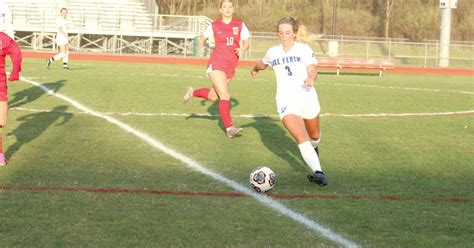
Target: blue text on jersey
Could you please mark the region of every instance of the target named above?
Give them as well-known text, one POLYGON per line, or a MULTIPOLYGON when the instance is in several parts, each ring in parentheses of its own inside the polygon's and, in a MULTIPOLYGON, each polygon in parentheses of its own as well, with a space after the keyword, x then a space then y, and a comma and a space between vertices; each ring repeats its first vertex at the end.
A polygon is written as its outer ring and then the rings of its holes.
POLYGON ((301 57, 293 56, 289 56, 287 57, 283 57, 272 60, 272 67, 274 66, 286 64, 291 63, 297 62, 301 62, 301 57))

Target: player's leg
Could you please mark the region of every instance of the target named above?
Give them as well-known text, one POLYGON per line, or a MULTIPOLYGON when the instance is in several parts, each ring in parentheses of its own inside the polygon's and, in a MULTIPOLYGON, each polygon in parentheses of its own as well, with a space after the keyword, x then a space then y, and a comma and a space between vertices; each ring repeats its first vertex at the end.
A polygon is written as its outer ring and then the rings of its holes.
POLYGON ((208 74, 211 80, 213 85, 213 89, 214 89, 219 99, 219 110, 222 120, 227 132, 227 136, 230 138, 240 136, 241 134, 242 128, 237 128, 233 127, 232 121, 230 113, 230 96, 229 89, 230 79, 228 79, 226 73, 222 71, 218 70, 214 70, 208 74))
MULTIPOLYGON (((218 99, 219 101, 219 97, 215 89, 214 88, 213 86, 209 91, 208 96, 208 98, 207 99, 213 102, 217 101, 218 99)), ((227 84, 228 88, 229 88, 231 80, 232 79, 227 78, 227 84)))
POLYGON ((283 117, 282 121, 285 127, 290 133, 294 138, 298 145, 301 154, 305 162, 310 168, 312 172, 312 175, 308 175, 309 180, 323 186, 327 185, 327 180, 321 168, 320 162, 318 156, 313 147, 310 141, 310 137, 306 129, 305 123, 302 117, 298 116, 294 114, 289 114, 283 117))
POLYGON ((62 59, 65 55, 65 46, 63 45, 59 45, 59 53, 48 59, 47 58, 46 64, 46 68, 47 66, 48 70, 52 62, 56 61, 57 60, 62 59))
MULTIPOLYGON (((217 101, 219 99, 217 94, 214 88, 213 87, 209 88, 203 88, 195 89, 191 87, 188 87, 186 93, 183 97, 183 102, 186 103, 192 98, 195 97, 204 99, 209 100, 213 102, 217 101)), ((212 65, 209 65, 209 66, 206 72, 209 75, 213 70, 212 65)))
POLYGON ((196 97, 208 100, 214 102, 219 99, 218 98, 217 94, 214 89, 215 88, 205 88, 195 89, 191 87, 189 87, 188 86, 187 91, 183 97, 183 102, 186 103, 193 97, 196 97))
POLYGON ((63 61, 63 69, 69 69, 68 65, 69 57, 69 45, 67 44, 65 45, 64 46, 64 54, 65 54, 63 58, 62 57, 63 61))
POLYGON ((8 103, 4 96, 3 98, 1 95, 5 95, 6 97, 6 94, 2 94, 0 91, 0 166, 2 166, 6 165, 6 160, 3 149, 3 134, 6 127, 7 120, 8 116, 8 103))
POLYGON ((320 133, 320 123, 319 114, 316 118, 310 119, 304 119, 305 127, 310 138, 310 141, 319 158, 319 148, 318 148, 320 141, 321 134, 320 133))

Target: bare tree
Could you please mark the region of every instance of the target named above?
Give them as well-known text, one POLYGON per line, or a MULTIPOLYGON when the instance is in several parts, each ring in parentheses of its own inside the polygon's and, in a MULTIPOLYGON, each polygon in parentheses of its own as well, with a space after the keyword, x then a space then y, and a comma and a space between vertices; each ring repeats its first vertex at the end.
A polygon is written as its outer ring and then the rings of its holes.
POLYGON ((385 17, 384 24, 385 22, 384 29, 384 36, 386 39, 389 38, 390 30, 390 22, 392 14, 393 4, 394 6, 394 0, 386 0, 385 5, 385 17))

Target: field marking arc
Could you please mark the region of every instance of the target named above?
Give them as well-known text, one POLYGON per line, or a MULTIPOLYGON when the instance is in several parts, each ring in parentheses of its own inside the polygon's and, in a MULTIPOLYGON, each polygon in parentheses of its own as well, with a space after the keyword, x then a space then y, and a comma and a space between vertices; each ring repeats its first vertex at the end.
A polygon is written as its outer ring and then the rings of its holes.
POLYGON ((201 165, 190 158, 170 148, 147 134, 136 129, 129 125, 114 118, 95 111, 78 102, 75 100, 64 95, 53 91, 40 83, 21 77, 20 79, 37 87, 44 91, 48 94, 56 97, 72 105, 78 109, 92 116, 95 116, 119 127, 125 131, 139 138, 147 143, 151 146, 161 151, 186 165, 188 167, 225 184, 229 187, 239 192, 241 192, 255 199, 255 200, 279 213, 284 215, 305 226, 316 233, 338 244, 348 247, 359 247, 356 243, 343 237, 342 236, 297 212, 292 210, 281 203, 265 195, 259 194, 248 187, 246 187, 228 178, 201 165))

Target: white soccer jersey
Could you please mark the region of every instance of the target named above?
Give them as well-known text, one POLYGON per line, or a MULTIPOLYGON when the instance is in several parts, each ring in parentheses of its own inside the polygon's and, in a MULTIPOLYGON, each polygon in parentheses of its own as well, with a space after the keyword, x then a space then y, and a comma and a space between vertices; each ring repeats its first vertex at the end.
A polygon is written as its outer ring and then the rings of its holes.
POLYGON ((287 52, 285 52, 282 45, 280 45, 270 48, 267 52, 262 61, 273 68, 275 72, 277 83, 277 97, 282 94, 290 94, 299 90, 304 86, 304 81, 308 78, 307 66, 312 64, 316 65, 318 62, 311 48, 306 44, 295 42, 292 48, 287 52))
POLYGON ((57 30, 57 34, 58 38, 60 36, 64 37, 64 35, 60 32, 60 28, 62 28, 65 33, 68 34, 68 32, 69 20, 65 19, 61 16, 59 17, 58 17, 56 21, 57 30))
POLYGON ((277 91, 276 96, 277 110, 281 119, 290 114, 294 114, 306 119, 312 119, 317 117, 320 112, 320 107, 315 87, 307 88, 304 83, 308 76, 307 67, 312 64, 317 65, 318 62, 312 50, 308 45, 297 42, 295 42, 292 48, 286 53, 281 45, 276 46, 269 49, 262 61, 273 68, 275 72, 277 83, 277 91))
POLYGON ((62 33, 60 31, 61 27, 66 34, 68 34, 68 27, 70 23, 68 19, 64 19, 61 15, 60 17, 58 17, 56 21, 57 31, 56 38, 56 42, 58 46, 62 46, 68 44, 68 36, 66 36, 62 33))
POLYGON ((11 25, 12 18, 11 13, 7 5, 2 1, 0 1, 0 31, 3 31, 13 39, 14 39, 13 32, 11 25))

